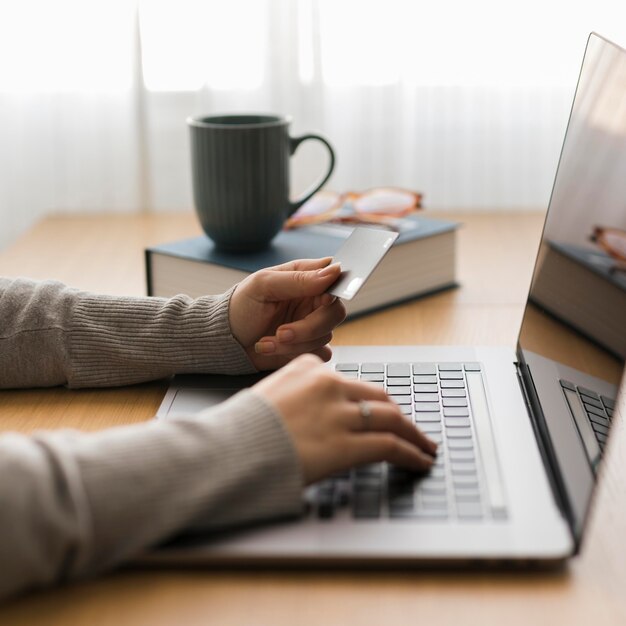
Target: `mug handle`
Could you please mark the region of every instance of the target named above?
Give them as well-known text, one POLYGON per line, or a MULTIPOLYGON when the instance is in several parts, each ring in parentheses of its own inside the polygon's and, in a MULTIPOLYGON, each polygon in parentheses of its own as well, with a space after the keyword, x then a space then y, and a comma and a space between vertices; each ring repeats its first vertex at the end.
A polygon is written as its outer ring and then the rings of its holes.
POLYGON ((305 192, 301 197, 294 201, 289 203, 290 206, 288 216, 291 216, 325 184, 334 170, 335 162, 335 153, 329 142, 322 136, 315 134, 307 134, 297 137, 290 137, 290 156, 294 154, 299 145, 303 142, 310 139, 318 140, 324 144, 328 150, 330 158, 328 170, 320 182, 305 192))

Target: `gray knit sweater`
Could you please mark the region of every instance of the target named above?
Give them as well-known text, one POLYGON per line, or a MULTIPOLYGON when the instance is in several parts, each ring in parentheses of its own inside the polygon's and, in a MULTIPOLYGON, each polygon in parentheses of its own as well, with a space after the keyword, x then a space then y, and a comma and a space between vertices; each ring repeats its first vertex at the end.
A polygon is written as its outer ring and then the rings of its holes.
MULTIPOLYGON (((300 512, 302 479, 294 446, 277 412, 252 391, 243 391, 219 406, 187 418, 115 428, 91 435, 70 431, 41 432, 30 436, 0 432, 0 598, 25 589, 90 575, 111 567, 184 528, 212 528, 300 512)), ((214 372, 233 374, 255 371, 245 353, 231 333, 228 320, 229 294, 192 300, 181 295, 170 299, 101 296, 75 290, 56 282, 0 279, 0 388, 66 385, 72 388, 131 384, 181 373, 214 372)))

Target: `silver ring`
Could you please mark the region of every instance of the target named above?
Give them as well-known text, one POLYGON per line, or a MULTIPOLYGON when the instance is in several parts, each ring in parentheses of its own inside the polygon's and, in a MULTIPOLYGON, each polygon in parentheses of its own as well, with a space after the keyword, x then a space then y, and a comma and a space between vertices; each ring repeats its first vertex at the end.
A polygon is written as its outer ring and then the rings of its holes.
POLYGON ((370 404, 366 401, 362 400, 358 402, 360 413, 362 418, 363 430, 367 432, 370 428, 371 412, 370 404))

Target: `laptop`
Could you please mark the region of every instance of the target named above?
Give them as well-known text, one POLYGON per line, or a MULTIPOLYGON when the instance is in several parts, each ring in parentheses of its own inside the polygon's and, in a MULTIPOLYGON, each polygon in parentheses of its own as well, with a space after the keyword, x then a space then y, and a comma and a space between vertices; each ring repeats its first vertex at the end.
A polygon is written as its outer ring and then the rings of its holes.
MULTIPOLYGON (((224 564, 396 564, 402 566, 467 562, 558 564, 578 552, 617 407, 626 354, 626 274, 616 255, 616 238, 626 226, 626 51, 594 33, 589 37, 516 347, 339 346, 328 366, 345 376, 381 384, 398 403, 406 416, 439 443, 439 454, 431 472, 420 476, 383 463, 356 468, 310 487, 305 494, 309 510, 303 517, 206 536, 180 537, 153 552, 150 559, 158 562, 224 564)), ((254 377, 181 376, 174 378, 157 415, 160 420, 206 408, 254 382, 254 377)))

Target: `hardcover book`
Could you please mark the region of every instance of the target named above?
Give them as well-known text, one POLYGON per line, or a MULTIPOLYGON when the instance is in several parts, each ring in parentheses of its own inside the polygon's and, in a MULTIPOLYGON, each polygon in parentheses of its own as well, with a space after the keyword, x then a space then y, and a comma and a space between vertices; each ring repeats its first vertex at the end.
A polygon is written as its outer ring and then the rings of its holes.
POLYGON ((626 319, 619 319, 614 312, 626 310, 626 273, 613 270, 614 261, 603 252, 580 246, 560 242, 550 241, 541 252, 540 263, 532 289, 531 298, 534 302, 621 358, 626 358, 626 319), (567 282, 562 280, 562 276, 568 276, 567 282))
MULTIPOLYGON (((219 251, 208 237, 202 236, 164 244, 145 250, 147 286, 148 295, 167 297, 182 293, 193 297, 224 292, 250 274, 260 269, 284 263, 299 258, 316 258, 333 256, 355 226, 335 224, 323 224, 281 231, 266 250, 245 254, 219 251)), ((386 256, 354 299, 345 303, 350 317, 383 307, 456 286, 456 234, 458 223, 416 215, 411 215, 398 220, 399 236, 386 256)))

